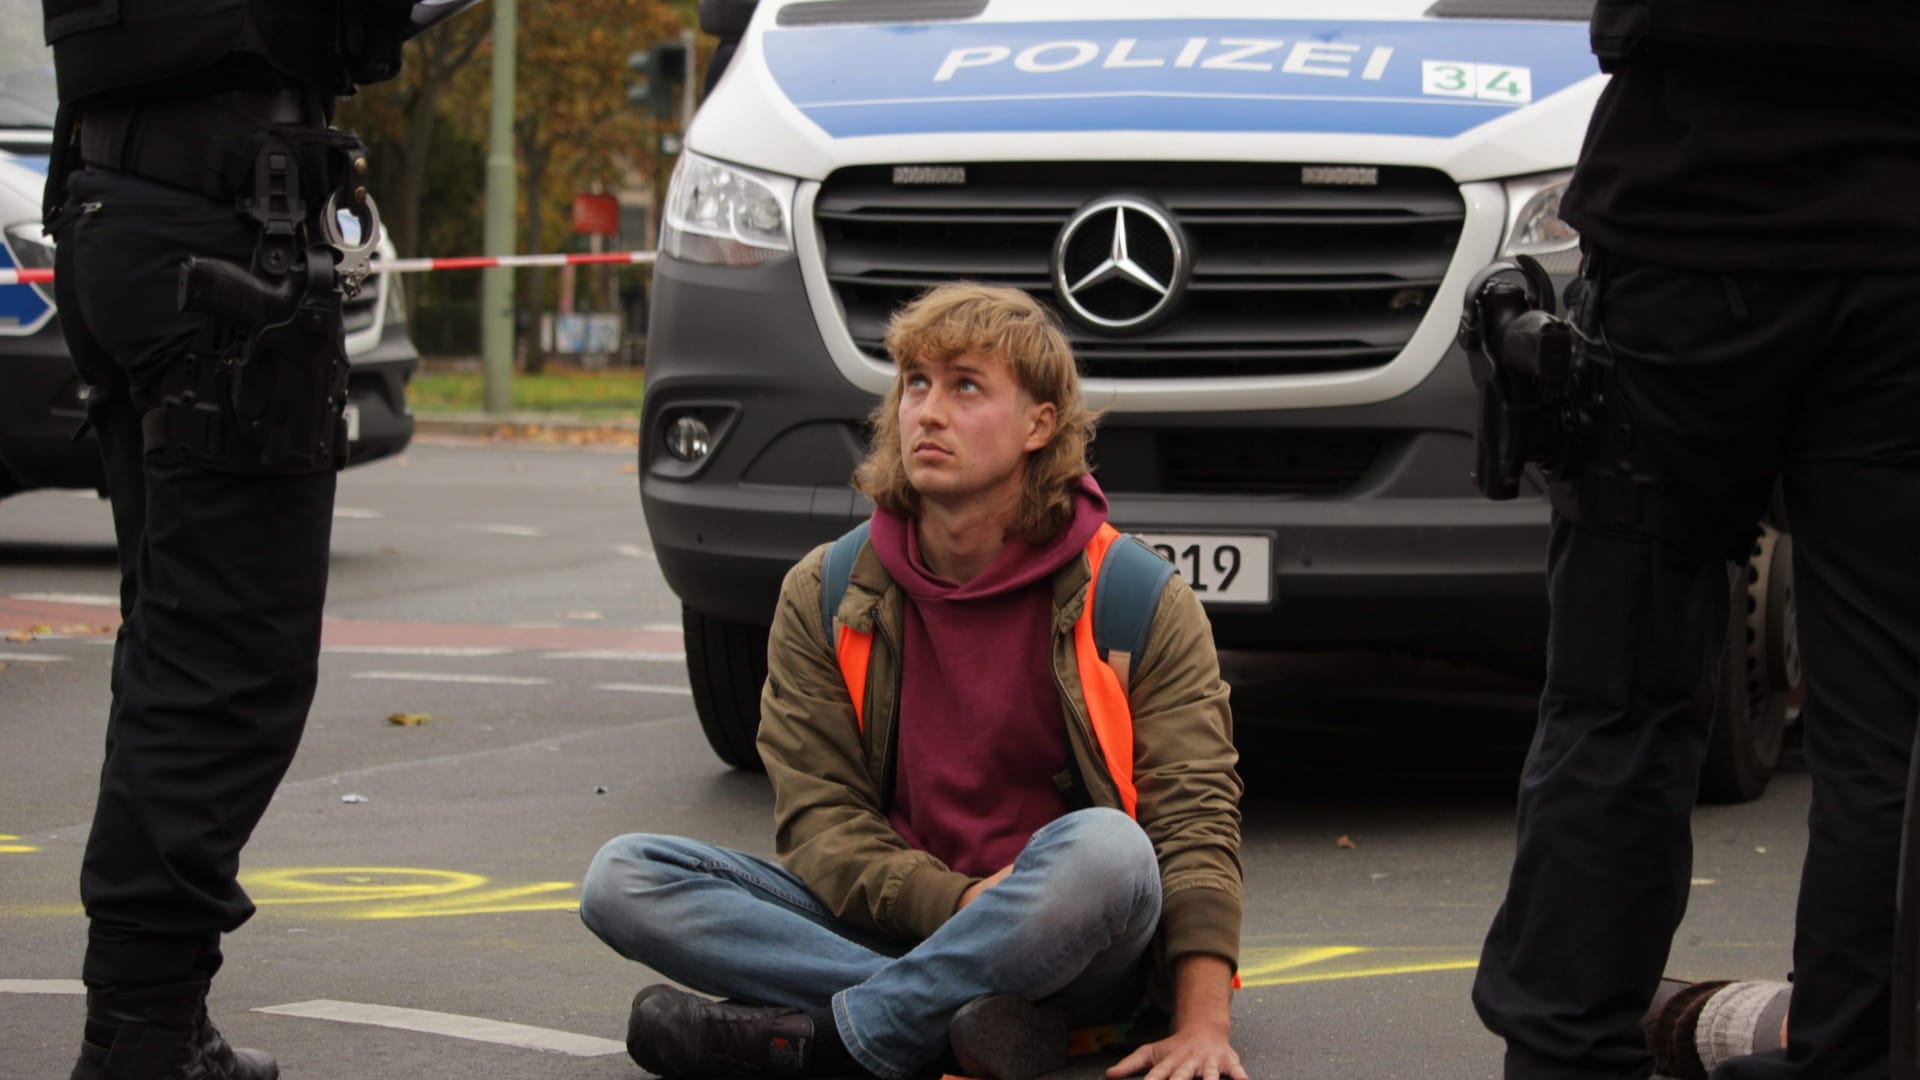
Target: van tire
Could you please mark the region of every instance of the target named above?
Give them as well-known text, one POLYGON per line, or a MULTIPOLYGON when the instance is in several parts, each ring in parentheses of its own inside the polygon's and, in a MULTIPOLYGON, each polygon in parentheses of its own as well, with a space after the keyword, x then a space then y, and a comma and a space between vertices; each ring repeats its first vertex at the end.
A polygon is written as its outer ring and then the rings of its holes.
POLYGON ((1764 527, 1746 564, 1730 568, 1728 627, 1705 764, 1701 774, 1700 800, 1711 803, 1738 803, 1756 800, 1765 790, 1779 760, 1786 729, 1798 702, 1801 679, 1794 625, 1791 535, 1764 527))
POLYGON ((701 613, 683 605, 683 636, 689 682, 700 725, 713 751, 727 766, 744 771, 761 771, 763 767, 755 743, 759 723, 761 690, 767 675, 766 663, 769 628, 701 613))

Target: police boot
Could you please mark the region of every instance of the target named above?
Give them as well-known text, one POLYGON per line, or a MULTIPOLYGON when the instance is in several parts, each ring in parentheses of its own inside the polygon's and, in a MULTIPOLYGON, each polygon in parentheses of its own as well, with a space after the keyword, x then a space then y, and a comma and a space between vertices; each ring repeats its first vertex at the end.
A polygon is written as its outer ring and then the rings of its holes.
POLYGON ((232 1048, 209 1019, 205 1007, 207 979, 118 990, 89 990, 85 1038, 69 1080, 277 1080, 279 1072, 275 1059, 260 1051, 232 1048))

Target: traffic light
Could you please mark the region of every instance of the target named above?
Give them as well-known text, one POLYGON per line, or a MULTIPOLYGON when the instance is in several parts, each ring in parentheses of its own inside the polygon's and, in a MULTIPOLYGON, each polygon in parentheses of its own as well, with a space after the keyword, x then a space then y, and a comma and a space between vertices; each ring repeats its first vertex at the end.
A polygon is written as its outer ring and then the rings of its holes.
POLYGON ((629 86, 628 97, 631 104, 644 104, 655 117, 669 120, 678 114, 675 105, 676 90, 683 92, 687 74, 687 53, 685 44, 679 41, 662 41, 645 50, 634 51, 628 58, 628 65, 638 76, 629 86))

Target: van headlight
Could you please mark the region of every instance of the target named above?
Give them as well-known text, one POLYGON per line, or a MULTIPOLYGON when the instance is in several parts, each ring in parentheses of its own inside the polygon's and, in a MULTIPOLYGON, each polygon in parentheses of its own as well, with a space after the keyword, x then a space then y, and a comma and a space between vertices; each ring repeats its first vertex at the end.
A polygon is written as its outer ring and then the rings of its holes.
MULTIPOLYGON (((54 240, 45 233, 40 222, 35 221, 6 226, 4 230, 4 242, 17 267, 23 269, 52 269, 54 265, 54 240)), ((31 286, 48 304, 54 304, 51 287, 36 283, 31 286)))
POLYGON ((1572 275, 1579 271, 1579 232, 1559 218, 1559 209, 1572 174, 1564 171, 1514 179, 1506 183, 1510 217, 1502 255, 1526 254, 1538 259, 1549 274, 1572 275))
POLYGON ((670 181, 660 238, 660 250, 673 257, 696 262, 734 266, 757 266, 792 252, 789 212, 797 185, 793 179, 714 161, 690 152, 683 152, 670 181))

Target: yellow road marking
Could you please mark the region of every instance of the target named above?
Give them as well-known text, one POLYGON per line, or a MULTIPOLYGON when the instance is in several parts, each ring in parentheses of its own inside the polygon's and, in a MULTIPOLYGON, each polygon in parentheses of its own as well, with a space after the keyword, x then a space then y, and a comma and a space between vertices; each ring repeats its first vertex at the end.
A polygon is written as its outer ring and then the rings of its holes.
POLYGON ((1258 950, 1253 954, 1269 957, 1250 964, 1243 961, 1240 972, 1243 985, 1251 985, 1254 981, 1330 960, 1367 951, 1361 947, 1347 946, 1332 947, 1258 950))
MULTIPOLYGON (((563 881, 498 886, 484 875, 462 871, 400 867, 351 866, 270 868, 243 873, 239 879, 265 915, 277 908, 300 908, 302 917, 353 920, 385 920, 528 912, 572 911, 578 907, 577 884, 563 881)), ((1244 988, 1274 987, 1340 980, 1471 970, 1478 965, 1474 954, 1458 949, 1334 945, 1320 946, 1250 947, 1242 953, 1240 975, 1244 988)), ((82 914, 78 904, 0 909, 9 914, 82 914)))
POLYGON ((0 854, 16 854, 37 852, 39 848, 29 845, 5 844, 0 844, 0 854))
POLYGON ((279 868, 243 873, 238 880, 259 906, 323 904, 334 905, 425 899, 471 891, 486 885, 489 879, 481 875, 457 871, 386 867, 331 867, 323 868, 279 868))
POLYGON ((545 911, 571 911, 579 906, 574 882, 549 882, 495 887, 487 876, 468 872, 404 867, 291 867, 242 873, 239 880, 260 907, 303 906, 323 908, 310 913, 313 917, 376 920, 545 911))
POLYGON ((571 893, 575 886, 572 882, 549 882, 532 885, 459 894, 444 901, 385 906, 354 914, 350 917, 362 919, 393 919, 536 911, 572 911, 578 907, 578 898, 571 893), (567 896, 557 897, 546 896, 555 892, 566 892, 567 896), (539 900, 528 899, 536 896, 545 896, 539 900))
MULTIPOLYGON (((570 911, 578 909, 577 883, 562 881, 500 886, 477 873, 423 868, 350 866, 273 868, 243 872, 238 879, 266 918, 277 909, 299 909, 301 918, 381 920, 527 912, 570 911)), ((0 906, 0 916, 84 915, 84 909, 77 903, 0 906)))
POLYGON ((1380 948, 1349 946, 1250 948, 1243 952, 1240 973, 1242 988, 1271 987, 1329 981, 1476 969, 1477 959, 1452 950, 1412 948, 1380 948))

